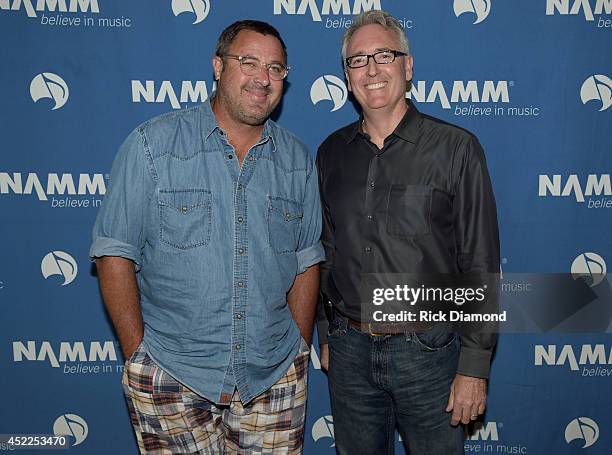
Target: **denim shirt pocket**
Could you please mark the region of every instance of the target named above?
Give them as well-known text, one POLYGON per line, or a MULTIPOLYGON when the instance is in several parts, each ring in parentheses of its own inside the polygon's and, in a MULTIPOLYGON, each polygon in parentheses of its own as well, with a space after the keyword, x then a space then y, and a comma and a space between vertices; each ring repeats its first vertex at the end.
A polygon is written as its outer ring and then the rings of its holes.
POLYGON ((211 192, 206 189, 160 189, 158 197, 160 221, 160 241, 179 250, 186 250, 207 245, 210 241, 212 218, 212 199, 211 192))
POLYGON ((430 221, 432 197, 432 187, 425 185, 392 185, 389 192, 386 219, 387 217, 387 231, 391 236, 402 237, 412 237, 429 234, 430 230, 430 221))
POLYGON ((288 253, 294 253, 297 249, 302 218, 303 218, 303 207, 300 203, 279 197, 273 196, 268 196, 268 219, 269 241, 270 245, 275 253, 281 254, 288 253))

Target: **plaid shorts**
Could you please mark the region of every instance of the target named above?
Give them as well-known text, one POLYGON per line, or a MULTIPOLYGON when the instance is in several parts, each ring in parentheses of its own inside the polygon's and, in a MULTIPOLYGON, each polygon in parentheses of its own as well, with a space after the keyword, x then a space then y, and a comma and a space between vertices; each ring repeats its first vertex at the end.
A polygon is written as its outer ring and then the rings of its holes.
POLYGON ((141 345, 126 363, 123 378, 123 388, 141 454, 176 454, 180 453, 217 454, 302 454, 307 388, 307 378, 309 351, 303 340, 300 351, 284 376, 265 392, 255 398, 244 407, 236 389, 229 405, 218 406, 197 394, 175 379, 152 360, 141 345))

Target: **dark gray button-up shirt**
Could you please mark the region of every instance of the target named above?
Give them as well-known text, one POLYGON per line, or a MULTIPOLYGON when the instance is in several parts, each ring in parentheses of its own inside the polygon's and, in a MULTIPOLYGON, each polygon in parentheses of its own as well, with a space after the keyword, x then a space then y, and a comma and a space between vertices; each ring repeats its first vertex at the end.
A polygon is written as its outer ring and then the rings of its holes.
MULTIPOLYGON (((393 133, 385 139, 383 150, 379 149, 360 128, 361 122, 355 122, 331 134, 319 148, 317 160, 323 209, 323 240, 327 261, 322 267, 321 291, 331 297, 340 313, 355 320, 361 320, 359 287, 365 273, 455 274, 468 273, 499 273, 499 243, 496 207, 483 151, 476 137, 464 130, 420 113, 409 101, 409 109, 393 133)), ((488 377, 491 354, 496 341, 496 334, 461 335, 461 351, 458 372, 469 376, 488 377)), ((326 341, 327 321, 321 308, 318 317, 318 330, 321 343, 326 341)))

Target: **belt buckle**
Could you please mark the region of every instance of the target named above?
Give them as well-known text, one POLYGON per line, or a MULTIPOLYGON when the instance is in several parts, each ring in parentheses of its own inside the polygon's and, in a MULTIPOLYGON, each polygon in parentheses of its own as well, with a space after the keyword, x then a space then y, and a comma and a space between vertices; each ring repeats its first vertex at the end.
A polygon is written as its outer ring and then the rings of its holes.
POLYGON ((381 337, 379 336, 384 336, 387 334, 381 333, 376 333, 372 331, 372 323, 368 323, 368 333, 372 336, 381 337))

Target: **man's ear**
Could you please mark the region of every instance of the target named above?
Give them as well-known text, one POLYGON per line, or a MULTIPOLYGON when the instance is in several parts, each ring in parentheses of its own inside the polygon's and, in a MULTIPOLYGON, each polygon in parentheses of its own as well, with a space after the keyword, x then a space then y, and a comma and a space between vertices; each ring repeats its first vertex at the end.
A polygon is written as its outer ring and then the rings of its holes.
POLYGON ((408 81, 412 80, 413 76, 413 59, 412 55, 410 55, 404 57, 405 63, 404 61, 405 71, 406 81, 408 81))
POLYGON ((218 81, 223 70, 223 61, 220 56, 215 56, 212 58, 212 62, 214 73, 214 77, 215 81, 218 81))
POLYGON ((352 92, 351 82, 350 79, 347 69, 345 69, 344 72, 347 83, 347 87, 348 91, 352 92))

